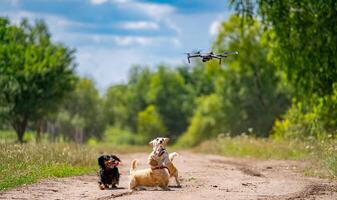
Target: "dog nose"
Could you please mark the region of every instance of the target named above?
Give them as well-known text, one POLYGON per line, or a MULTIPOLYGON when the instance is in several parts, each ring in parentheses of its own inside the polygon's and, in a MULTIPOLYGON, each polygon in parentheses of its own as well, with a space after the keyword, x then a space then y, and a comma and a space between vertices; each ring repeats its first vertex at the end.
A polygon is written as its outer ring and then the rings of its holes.
POLYGON ((160 144, 164 141, 160 140, 160 144))

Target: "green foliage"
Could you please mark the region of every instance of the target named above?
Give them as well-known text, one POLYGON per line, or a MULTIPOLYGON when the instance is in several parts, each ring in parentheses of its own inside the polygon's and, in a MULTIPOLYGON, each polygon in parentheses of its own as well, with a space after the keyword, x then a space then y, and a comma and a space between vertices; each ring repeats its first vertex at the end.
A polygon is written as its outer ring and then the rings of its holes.
POLYGON ((150 84, 153 73, 147 68, 146 67, 142 68, 139 66, 135 66, 130 70, 129 81, 128 86, 129 84, 129 97, 128 108, 129 118, 128 118, 130 129, 136 132, 137 130, 137 118, 138 116, 134 113, 138 113, 142 111, 147 107, 149 103, 147 100, 147 96, 150 88, 150 84))
POLYGON ((337 4, 335 0, 320 1, 312 0, 295 1, 289 0, 282 1, 274 0, 267 1, 263 0, 256 1, 248 0, 243 1, 233 0, 230 3, 236 7, 238 12, 245 16, 251 16, 254 12, 256 2, 258 13, 261 17, 266 28, 271 29, 275 32, 276 37, 275 54, 277 58, 279 66, 286 72, 291 83, 296 87, 298 95, 309 96, 314 93, 321 95, 331 94, 333 90, 333 85, 336 81, 337 73, 337 58, 336 54, 337 50, 337 14, 336 10, 337 4))
POLYGON ((188 117, 192 114, 193 103, 193 99, 189 97, 191 97, 189 89, 185 84, 183 77, 178 73, 163 66, 160 66, 157 72, 151 78, 150 86, 149 90, 147 94, 148 102, 155 105, 157 111, 160 115, 172 139, 174 140, 186 129, 188 121, 188 117))
POLYGON ((147 94, 149 89, 151 76, 154 74, 147 68, 143 68, 136 66, 130 70, 130 72, 128 84, 112 85, 107 91, 104 97, 104 112, 105 118, 108 124, 122 129, 129 129, 134 132, 138 131, 137 130, 137 114, 145 109, 147 105, 147 94))
POLYGON ((272 137, 279 139, 288 138, 299 138, 304 139, 310 137, 318 139, 333 138, 337 138, 337 87, 334 87, 334 94, 321 97, 315 95, 310 99, 304 102, 300 101, 293 100, 292 106, 287 112, 284 116, 282 120, 277 120, 273 128, 273 133, 272 137))
POLYGON ((297 2, 288 0, 281 3, 260 1, 260 13, 265 17, 266 23, 271 24, 276 34, 278 43, 277 50, 283 65, 286 69, 289 78, 293 84, 297 86, 298 91, 306 96, 310 96, 310 93, 316 93, 319 95, 331 94, 333 90, 332 84, 336 82, 337 72, 337 25, 337 14, 336 10, 337 4, 335 0, 322 1, 308 0, 297 2))
POLYGON ((13 127, 16 131, 20 142, 23 142, 23 137, 28 121, 33 121, 42 119, 49 112, 55 110, 63 98, 72 88, 75 81, 73 58, 74 51, 60 44, 54 44, 52 43, 46 26, 43 21, 37 21, 34 26, 28 24, 27 20, 23 20, 20 26, 10 25, 9 21, 5 18, 0 18, 0 61, 0 84, 1 114, 13 127))
POLYGON ((195 64, 192 68, 188 66, 181 66, 176 69, 183 78, 185 82, 185 84, 191 92, 192 98, 195 98, 199 96, 209 95, 215 91, 215 89, 216 77, 221 74, 222 69, 218 67, 218 63, 214 64, 214 62, 210 61, 206 64, 203 64, 199 62, 195 63, 195 64))
POLYGON ((130 107, 131 107, 132 102, 131 93, 129 90, 127 85, 116 85, 109 87, 104 98, 104 117, 108 124, 113 125, 120 128, 127 128, 131 126, 132 128, 133 124, 132 126, 130 119, 132 114, 134 114, 130 107))
POLYGON ((131 69, 128 84, 111 86, 108 90, 104 98, 104 103, 105 117, 109 125, 122 129, 127 129, 135 133, 137 132, 138 137, 148 140, 152 137, 162 135, 160 134, 168 135, 174 140, 185 130, 188 124, 188 120, 191 115, 194 104, 194 94, 190 84, 186 85, 183 76, 175 70, 173 70, 166 66, 160 66, 156 69, 151 71, 147 68, 135 67, 131 69))
POLYGON ((115 145, 135 145, 142 144, 146 143, 146 141, 142 135, 139 135, 124 129, 125 130, 114 127, 110 127, 106 129, 102 142, 115 145))
POLYGON ((103 104, 98 91, 95 86, 92 80, 88 79, 82 78, 77 83, 73 92, 66 97, 59 111, 56 115, 51 116, 49 121, 50 125, 56 128, 58 130, 56 132, 52 130, 48 130, 53 138, 54 137, 61 135, 67 140, 82 142, 86 140, 91 137, 101 138, 105 129, 106 123, 104 119, 103 110, 103 104))
POLYGON ((227 50, 237 50, 240 54, 232 57, 228 61, 228 67, 225 71, 224 76, 219 79, 216 88, 217 93, 223 98, 223 112, 226 113, 224 121, 227 123, 227 131, 234 135, 245 131, 251 127, 258 136, 268 136, 268 133, 271 128, 274 121, 287 107, 289 98, 286 90, 281 87, 281 77, 276 67, 267 57, 271 50, 264 42, 266 35, 261 26, 257 21, 252 21, 251 26, 241 26, 239 17, 235 16, 231 16, 229 21, 223 23, 216 41, 213 47, 220 51, 227 50))
POLYGON ((221 98, 214 94, 212 95, 200 97, 197 104, 197 108, 192 118, 191 123, 187 130, 178 140, 177 145, 184 147, 194 146, 199 143, 206 139, 209 139, 219 134, 223 129, 225 125, 222 120, 223 120, 225 114, 222 111, 222 105, 221 98))
POLYGON ((231 0, 230 3, 234 5, 239 14, 245 16, 242 24, 252 26, 252 17, 255 11, 260 18, 266 33, 268 33, 266 40, 270 45, 271 51, 270 58, 280 71, 286 78, 286 82, 290 84, 294 89, 293 93, 295 97, 290 108, 282 119, 276 121, 272 131, 273 133, 272 137, 279 139, 291 138, 292 139, 298 138, 302 140, 312 138, 319 141, 328 138, 336 139, 337 122, 336 121, 336 105, 337 49, 337 22, 336 1, 331 0, 325 1, 306 0, 302 1, 293 1, 289 0, 281 1, 266 1, 262 0, 256 1, 247 0, 243 1, 231 0))
MULTIPOLYGON (((230 57, 226 61, 227 65, 223 69, 211 62, 205 64, 203 71, 197 70, 200 74, 196 77, 211 77, 214 81, 206 83, 214 89, 208 90, 211 94, 207 96, 202 96, 205 92, 200 92, 200 86, 196 84, 197 92, 200 96, 190 124, 187 130, 179 140, 177 145, 184 146, 194 146, 206 139, 214 137, 220 133, 228 133, 232 135, 237 135, 248 130, 248 134, 254 134, 258 136, 267 136, 275 119, 284 111, 288 104, 289 96, 287 87, 281 84, 282 77, 282 73, 276 70, 276 66, 267 58, 270 53, 269 45, 266 44, 265 39, 267 35, 257 21, 253 21, 251 26, 239 26, 242 19, 236 16, 231 16, 230 19, 222 24, 219 34, 214 44, 214 49, 220 52, 227 50, 235 50, 239 51, 239 55, 230 57)), ((180 69, 191 83, 193 79, 189 77, 195 74, 186 72, 186 70, 180 69)))
POLYGON ((145 138, 145 143, 152 140, 153 138, 158 137, 162 137, 167 135, 167 131, 165 126, 163 122, 154 105, 150 105, 143 111, 138 113, 137 126, 138 124, 137 130, 137 134, 141 135, 145 138))
MULTIPOLYGON (((15 131, 11 130, 0 130, 0 143, 15 143, 13 142, 17 141, 17 136, 15 131)), ((23 139, 24 141, 29 142, 34 141, 36 136, 36 133, 32 131, 26 131, 26 132, 23 139)))

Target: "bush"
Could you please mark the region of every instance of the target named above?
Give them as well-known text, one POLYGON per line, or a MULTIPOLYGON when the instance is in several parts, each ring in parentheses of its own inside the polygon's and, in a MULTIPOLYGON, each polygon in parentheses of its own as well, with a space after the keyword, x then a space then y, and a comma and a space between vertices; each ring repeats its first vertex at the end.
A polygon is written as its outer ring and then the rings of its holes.
POLYGON ((334 94, 321 97, 313 95, 313 97, 308 101, 299 102, 295 99, 293 100, 291 108, 287 112, 282 120, 276 120, 272 132, 272 137, 276 139, 291 138, 298 138, 302 139, 306 138, 311 137, 318 139, 337 138, 337 84, 334 88, 334 94))
POLYGON ((196 112, 195 112, 187 131, 178 139, 177 145, 184 147, 194 146, 198 144, 205 139, 209 139, 213 137, 222 132, 223 128, 223 118, 224 120, 223 113, 221 107, 221 98, 217 95, 211 95, 199 98, 198 102, 198 106, 196 112))
POLYGON ((143 144, 146 142, 144 138, 130 131, 121 129, 114 127, 108 127, 104 134, 104 138, 102 142, 111 144, 115 145, 119 145, 132 144, 130 145, 139 144, 143 144))
POLYGON ((154 105, 150 105, 143 111, 138 113, 137 124, 137 131, 139 136, 137 137, 141 137, 145 139, 145 141, 149 141, 156 137, 162 136, 166 136, 167 134, 167 130, 162 119, 156 110, 156 108, 154 105))

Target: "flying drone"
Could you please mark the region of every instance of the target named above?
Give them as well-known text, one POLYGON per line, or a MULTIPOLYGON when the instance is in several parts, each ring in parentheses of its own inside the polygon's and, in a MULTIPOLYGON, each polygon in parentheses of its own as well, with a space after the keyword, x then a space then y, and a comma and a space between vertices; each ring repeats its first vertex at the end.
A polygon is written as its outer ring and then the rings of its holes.
POLYGON ((202 60, 202 62, 205 62, 210 60, 214 58, 217 59, 219 59, 219 64, 221 64, 221 62, 222 58, 226 58, 229 55, 234 54, 238 54, 238 52, 237 51, 229 52, 225 52, 221 54, 216 54, 211 51, 211 52, 206 53, 202 53, 199 51, 191 53, 186 53, 188 61, 189 64, 190 62, 190 58, 200 57, 202 60))

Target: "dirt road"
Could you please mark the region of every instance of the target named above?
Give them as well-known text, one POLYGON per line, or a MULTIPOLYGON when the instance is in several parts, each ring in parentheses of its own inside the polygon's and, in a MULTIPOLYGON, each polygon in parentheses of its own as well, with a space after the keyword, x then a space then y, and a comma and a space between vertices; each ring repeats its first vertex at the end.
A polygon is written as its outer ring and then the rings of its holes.
MULTIPOLYGON (((164 191, 154 188, 132 192, 130 195, 127 191, 129 163, 133 159, 138 159, 138 169, 147 168, 146 162, 147 154, 142 153, 134 154, 121 155, 123 163, 120 167, 121 175, 120 189, 108 190, 103 191, 98 189, 96 175, 90 175, 74 177, 44 180, 36 184, 21 187, 0 193, 0 199, 111 199, 152 199, 159 200, 163 199, 184 200, 190 200, 205 199, 209 200, 220 199, 285 199, 289 200, 296 199, 337 199, 337 183, 332 181, 314 178, 305 177, 299 172, 303 168, 305 164, 300 162, 290 161, 260 161, 249 159, 238 159, 209 155, 203 155, 186 152, 181 152, 179 157, 175 158, 174 162, 179 171, 182 188, 171 187, 171 191, 164 191)), ((175 187, 175 183, 172 177, 170 185, 175 187)))

